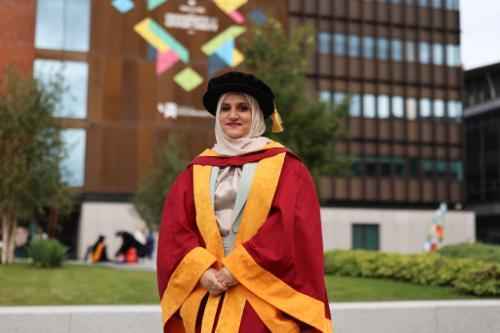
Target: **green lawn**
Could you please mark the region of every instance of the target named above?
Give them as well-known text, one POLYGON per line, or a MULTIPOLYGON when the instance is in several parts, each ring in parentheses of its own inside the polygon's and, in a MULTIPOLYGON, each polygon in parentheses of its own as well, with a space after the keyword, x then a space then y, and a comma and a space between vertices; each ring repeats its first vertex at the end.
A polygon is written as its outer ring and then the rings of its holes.
POLYGON ((385 279, 365 278, 359 278, 325 275, 329 300, 336 302, 382 301, 411 300, 442 300, 465 299, 480 299, 477 297, 459 294, 449 288, 423 286, 402 282, 385 279))
MULTIPOLYGON (((119 304, 158 304, 158 299, 156 289, 156 276, 154 272, 131 271, 101 267, 68 265, 64 268, 54 269, 39 269, 26 264, 16 264, 8 266, 0 266, 0 306, 15 305, 56 305, 119 304)), ((472 299, 444 288, 416 286, 411 284, 379 279, 351 278, 346 277, 326 276, 329 297, 330 301, 340 302, 359 301, 452 299, 472 299)))

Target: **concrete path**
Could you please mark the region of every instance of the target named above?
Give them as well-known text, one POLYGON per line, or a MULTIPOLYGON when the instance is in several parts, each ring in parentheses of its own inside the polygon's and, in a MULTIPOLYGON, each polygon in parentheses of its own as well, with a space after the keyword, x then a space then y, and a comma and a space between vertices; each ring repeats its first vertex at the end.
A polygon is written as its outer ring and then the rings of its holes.
MULTIPOLYGON (((335 333, 496 333, 500 333, 500 300, 474 301, 431 301, 397 302, 341 303, 331 303, 330 308, 332 312, 335 333)), ((49 333, 88 333, 110 332, 131 333, 156 332, 161 333, 161 313, 159 305, 147 305, 143 306, 53 306, 31 307, 0 307, 0 333, 30 333, 34 332, 49 333)))

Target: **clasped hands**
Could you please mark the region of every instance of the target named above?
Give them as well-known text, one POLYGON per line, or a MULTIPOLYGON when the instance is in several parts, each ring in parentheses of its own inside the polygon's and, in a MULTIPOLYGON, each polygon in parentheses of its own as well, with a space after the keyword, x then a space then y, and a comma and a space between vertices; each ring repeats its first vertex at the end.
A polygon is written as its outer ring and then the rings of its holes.
POLYGON ((230 272, 224 267, 218 271, 214 268, 210 268, 202 274, 200 278, 200 282, 205 289, 213 296, 218 295, 226 291, 231 287, 239 283, 230 272))

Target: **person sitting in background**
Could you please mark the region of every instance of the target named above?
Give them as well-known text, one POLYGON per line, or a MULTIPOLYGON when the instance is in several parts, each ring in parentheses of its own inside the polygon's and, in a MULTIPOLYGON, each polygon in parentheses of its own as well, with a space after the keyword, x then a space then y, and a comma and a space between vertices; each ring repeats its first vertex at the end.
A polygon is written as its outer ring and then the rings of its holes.
POLYGON ((94 263, 101 262, 105 262, 109 261, 108 259, 107 252, 107 248, 105 244, 105 236, 101 235, 99 235, 97 240, 93 245, 89 247, 85 256, 85 260, 86 262, 88 258, 90 255, 91 262, 94 263))
MULTIPOLYGON (((136 256, 140 258, 144 258, 146 252, 146 248, 145 243, 143 244, 136 239, 131 233, 124 231, 116 231, 116 236, 122 238, 122 245, 118 250, 115 255, 116 261, 121 262, 130 262, 130 260, 126 260, 127 254, 131 251, 136 251, 136 256)), ((138 260, 134 260, 135 263, 138 260)))

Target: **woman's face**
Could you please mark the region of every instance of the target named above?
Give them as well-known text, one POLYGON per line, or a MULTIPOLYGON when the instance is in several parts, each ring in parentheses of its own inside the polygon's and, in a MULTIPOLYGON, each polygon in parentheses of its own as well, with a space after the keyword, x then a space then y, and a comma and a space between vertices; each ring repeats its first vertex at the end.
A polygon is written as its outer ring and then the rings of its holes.
POLYGON ((252 112, 249 104, 245 97, 241 94, 233 93, 228 93, 225 97, 222 103, 219 118, 221 127, 224 133, 229 137, 233 139, 243 138, 249 131, 252 123, 252 112))

